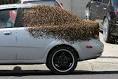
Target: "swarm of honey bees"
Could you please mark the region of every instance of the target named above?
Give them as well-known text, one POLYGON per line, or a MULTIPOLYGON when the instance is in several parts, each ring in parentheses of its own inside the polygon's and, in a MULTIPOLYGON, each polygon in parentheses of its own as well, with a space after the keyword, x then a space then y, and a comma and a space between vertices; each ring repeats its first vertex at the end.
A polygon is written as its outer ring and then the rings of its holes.
POLYGON ((69 41, 87 40, 89 40, 91 38, 96 38, 95 35, 95 34, 99 33, 99 27, 98 23, 97 23, 94 21, 83 20, 79 18, 80 17, 74 15, 69 12, 64 10, 57 7, 43 6, 36 6, 38 7, 33 7, 29 9, 24 9, 21 14, 22 15, 22 19, 20 19, 24 22, 22 22, 24 26, 29 27, 31 28, 28 28, 28 32, 35 38, 52 38, 69 41))

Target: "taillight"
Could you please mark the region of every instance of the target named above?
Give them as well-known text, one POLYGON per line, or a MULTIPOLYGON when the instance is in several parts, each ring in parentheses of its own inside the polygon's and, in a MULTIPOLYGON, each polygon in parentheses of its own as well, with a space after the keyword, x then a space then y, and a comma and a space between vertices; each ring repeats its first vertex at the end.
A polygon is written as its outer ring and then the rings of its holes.
POLYGON ((91 45, 87 45, 86 48, 93 48, 93 46, 91 45))

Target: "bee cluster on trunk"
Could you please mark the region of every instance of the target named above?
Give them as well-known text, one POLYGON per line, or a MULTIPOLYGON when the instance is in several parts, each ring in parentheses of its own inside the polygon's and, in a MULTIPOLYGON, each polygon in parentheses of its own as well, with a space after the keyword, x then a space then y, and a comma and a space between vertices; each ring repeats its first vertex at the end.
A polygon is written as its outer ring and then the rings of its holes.
POLYGON ((22 14, 20 13, 22 16, 21 21, 18 22, 21 22, 22 20, 23 25, 27 27, 29 27, 31 28, 28 28, 28 32, 35 38, 51 38, 49 37, 62 40, 71 41, 85 40, 89 40, 91 38, 95 38, 96 31, 97 32, 99 32, 99 27, 98 23, 97 23, 94 21, 89 21, 80 19, 79 17, 74 15, 69 12, 64 10, 57 7, 43 6, 36 6, 38 7, 33 7, 29 9, 23 9, 22 14))

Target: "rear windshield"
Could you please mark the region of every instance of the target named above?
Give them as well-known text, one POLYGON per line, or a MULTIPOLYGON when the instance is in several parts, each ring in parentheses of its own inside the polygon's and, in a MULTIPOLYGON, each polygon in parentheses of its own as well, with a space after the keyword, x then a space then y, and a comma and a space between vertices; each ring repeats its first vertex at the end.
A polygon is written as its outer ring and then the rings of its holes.
POLYGON ((112 0, 113 6, 118 8, 118 0, 112 0))

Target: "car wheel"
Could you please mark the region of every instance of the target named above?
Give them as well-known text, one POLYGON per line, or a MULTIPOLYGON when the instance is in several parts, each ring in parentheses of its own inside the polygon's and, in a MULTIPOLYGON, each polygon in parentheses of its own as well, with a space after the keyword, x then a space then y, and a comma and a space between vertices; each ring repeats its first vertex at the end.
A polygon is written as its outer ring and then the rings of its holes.
POLYGON ((67 74, 72 73, 75 69, 77 65, 77 56, 74 51, 74 50, 67 47, 59 47, 51 51, 51 53, 49 55, 47 60, 47 64, 46 64, 49 69, 56 74, 67 74))
POLYGON ((110 26, 109 22, 110 22, 108 18, 109 17, 106 17, 103 22, 103 38, 105 42, 110 43, 111 39, 110 32, 110 26))

